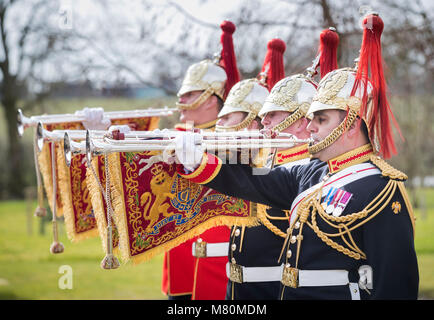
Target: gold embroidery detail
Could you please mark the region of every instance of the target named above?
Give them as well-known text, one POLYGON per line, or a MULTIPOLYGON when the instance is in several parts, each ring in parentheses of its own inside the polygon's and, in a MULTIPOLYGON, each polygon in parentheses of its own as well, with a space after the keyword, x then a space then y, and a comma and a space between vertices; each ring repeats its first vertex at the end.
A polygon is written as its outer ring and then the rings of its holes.
POLYGON ((392 210, 395 214, 398 214, 401 210, 401 205, 399 201, 394 201, 396 202, 393 202, 391 206, 392 210))
POLYGON ((298 160, 305 159, 310 157, 310 155, 308 151, 308 147, 307 143, 302 145, 298 146, 292 148, 277 152, 275 159, 275 164, 281 165, 286 163, 293 162, 298 160))
POLYGON ((346 111, 348 107, 356 112, 360 111, 361 101, 358 97, 352 96, 348 98, 338 97, 338 94, 347 82, 349 74, 348 71, 354 71, 349 68, 345 68, 330 72, 326 77, 321 80, 317 88, 318 94, 314 97, 313 101, 317 101, 321 103, 334 106, 338 109, 346 111))
POLYGON ((278 105, 284 107, 291 112, 296 110, 301 105, 296 101, 295 97, 301 87, 302 83, 298 77, 288 79, 285 85, 282 85, 278 87, 274 87, 271 91, 269 96, 266 98, 265 103, 270 103, 278 105))
POLYGON ((371 162, 381 170, 383 176, 389 177, 390 179, 399 180, 403 181, 408 179, 408 176, 402 172, 396 169, 390 165, 383 159, 379 156, 373 155, 370 158, 371 162))
POLYGON ((334 173, 339 171, 350 166, 368 161, 373 153, 371 144, 367 144, 350 151, 343 154, 335 158, 328 160, 329 172, 334 173))

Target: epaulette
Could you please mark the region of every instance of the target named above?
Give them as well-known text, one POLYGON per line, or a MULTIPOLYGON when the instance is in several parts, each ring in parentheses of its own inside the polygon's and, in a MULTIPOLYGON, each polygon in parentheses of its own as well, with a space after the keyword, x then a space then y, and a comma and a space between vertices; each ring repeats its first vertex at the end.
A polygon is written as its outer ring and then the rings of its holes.
POLYGON ((370 158, 371 162, 381 170, 383 176, 389 177, 390 179, 403 181, 408 179, 408 176, 404 173, 393 167, 389 164, 383 159, 379 156, 373 154, 370 158))

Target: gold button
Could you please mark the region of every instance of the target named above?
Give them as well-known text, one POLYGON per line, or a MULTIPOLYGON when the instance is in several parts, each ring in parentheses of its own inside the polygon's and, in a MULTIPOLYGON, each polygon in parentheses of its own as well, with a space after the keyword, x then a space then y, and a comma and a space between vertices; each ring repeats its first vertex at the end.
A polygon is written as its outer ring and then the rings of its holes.
POLYGON ((296 242, 296 236, 292 236, 290 241, 292 244, 296 242))
POLYGON ((236 250, 236 244, 232 244, 231 246, 231 250, 234 251, 236 250))
POLYGON ((240 230, 237 228, 235 231, 235 236, 239 236, 240 234, 240 230))
POLYGON ((287 258, 290 258, 292 255, 292 251, 290 250, 288 250, 287 254, 287 258))

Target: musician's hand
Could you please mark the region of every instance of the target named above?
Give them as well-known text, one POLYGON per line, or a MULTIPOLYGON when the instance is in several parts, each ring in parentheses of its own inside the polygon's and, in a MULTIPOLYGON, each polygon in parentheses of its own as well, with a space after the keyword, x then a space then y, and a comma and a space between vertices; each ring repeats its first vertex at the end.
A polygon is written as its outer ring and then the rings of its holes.
POLYGON ((131 132, 131 128, 127 125, 111 125, 108 129, 108 130, 111 134, 114 131, 119 131, 121 133, 129 133, 131 132))
POLYGON ((278 134, 278 132, 274 131, 271 129, 261 129, 260 132, 262 134, 266 137, 264 138, 276 138, 278 134))
POLYGON ((178 162, 182 164, 185 168, 191 172, 195 170, 200 164, 202 160, 204 152, 204 148, 200 142, 201 140, 201 135, 197 133, 189 132, 184 132, 175 137, 175 154, 178 162))
POLYGON ((111 123, 110 119, 104 117, 104 109, 102 108, 88 108, 86 107, 82 110, 76 111, 75 114, 84 117, 85 119, 82 123, 85 128, 85 129, 94 130, 105 130, 109 127, 111 123))

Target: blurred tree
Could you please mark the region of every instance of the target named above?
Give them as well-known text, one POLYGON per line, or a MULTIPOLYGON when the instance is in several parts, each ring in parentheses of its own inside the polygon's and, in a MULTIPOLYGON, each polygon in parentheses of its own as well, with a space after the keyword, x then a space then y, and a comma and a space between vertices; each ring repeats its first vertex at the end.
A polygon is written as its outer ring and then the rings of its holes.
POLYGON ((22 152, 16 131, 16 111, 18 104, 29 112, 36 101, 47 97, 54 84, 65 81, 89 81, 95 88, 102 88, 106 84, 123 83, 130 84, 137 83, 159 87, 171 94, 175 94, 190 63, 211 57, 220 50, 220 18, 230 20, 238 27, 233 35, 239 70, 244 78, 256 76, 260 70, 266 50, 266 43, 274 36, 286 41, 285 66, 286 75, 303 72, 315 57, 321 29, 334 26, 340 35, 339 67, 352 66, 360 47, 362 32, 360 23, 363 14, 370 10, 378 11, 386 24, 383 34, 383 56, 388 65, 387 76, 392 96, 398 97, 396 114, 406 140, 400 143, 401 149, 412 150, 393 160, 400 169, 409 173, 411 177, 433 173, 431 164, 434 158, 432 136, 433 129, 431 111, 432 106, 433 42, 433 11, 428 0, 370 1, 370 8, 361 0, 249 0, 225 1, 193 0, 186 2, 178 0, 155 1, 151 0, 125 0, 111 1, 65 0, 59 1, 37 0, 1 0, 0 5, 0 40, 1 100, 8 126, 8 151, 10 165, 8 189, 11 195, 22 196, 23 184, 20 167, 22 152))
POLYGON ((1 78, 0 99, 6 120, 7 128, 7 170, 6 183, 7 195, 13 197, 23 197, 24 183, 24 171, 22 165, 24 155, 16 127, 16 120, 17 108, 21 107, 24 111, 29 110, 42 100, 49 95, 55 83, 59 81, 60 69, 56 70, 56 75, 50 77, 48 70, 56 69, 56 65, 50 64, 56 61, 53 57, 64 51, 71 52, 72 48, 68 48, 65 41, 68 37, 68 33, 63 31, 68 28, 68 16, 62 12, 58 2, 37 0, 1 0, 0 5, 0 74, 1 78))

